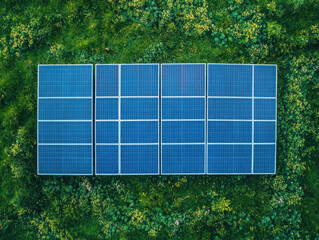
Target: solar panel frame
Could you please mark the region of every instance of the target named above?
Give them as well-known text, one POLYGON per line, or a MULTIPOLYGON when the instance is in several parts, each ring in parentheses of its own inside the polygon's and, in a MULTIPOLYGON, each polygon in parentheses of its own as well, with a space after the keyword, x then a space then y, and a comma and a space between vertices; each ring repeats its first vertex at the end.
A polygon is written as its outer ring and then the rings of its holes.
MULTIPOLYGON (((252 158, 251 173, 210 173, 206 172, 207 175, 269 175, 276 174, 276 165, 277 135, 277 65, 269 64, 238 64, 234 63, 228 64, 228 63, 224 65, 240 65, 238 66, 245 65, 252 66, 252 97, 247 97, 215 96, 210 96, 207 90, 207 117, 209 116, 208 113, 209 108, 208 103, 210 98, 240 98, 244 99, 245 98, 252 99, 252 120, 239 120, 242 121, 252 121, 252 158), (254 66, 271 66, 275 67, 276 76, 275 77, 275 97, 255 97, 254 94, 255 90, 254 83, 254 66), (275 145, 274 168, 274 173, 254 173, 254 145, 275 145), (254 122, 258 121, 265 121, 263 122, 271 121, 275 122, 275 139, 274 143, 254 143, 254 122), (275 99, 275 120, 254 120, 254 99, 275 99)), ((207 89, 209 89, 209 65, 223 65, 220 63, 207 63, 207 89)), ((221 143, 208 143, 208 136, 206 134, 207 145, 206 150, 207 148, 207 153, 206 160, 208 165, 208 149, 209 145, 217 145, 221 143)), ((208 135, 208 121, 213 121, 207 118, 206 123, 206 130, 208 135)), ((236 145, 241 143, 223 143, 226 144, 232 144, 236 145)), ((220 121, 228 121, 227 119, 220 121)))
MULTIPOLYGON (((160 173, 160 114, 160 64, 156 63, 147 63, 143 64, 95 64, 95 73, 97 66, 109 65, 118 66, 118 96, 105 96, 105 98, 118 98, 118 129, 119 133, 118 138, 118 144, 112 143, 96 143, 96 136, 95 139, 95 155, 97 156, 96 147, 98 145, 114 145, 118 146, 118 173, 97 173, 97 168, 95 168, 95 175, 159 175, 160 173), (121 67, 124 65, 136 65, 140 66, 147 65, 153 65, 157 66, 158 70, 157 78, 158 82, 157 96, 121 96, 121 67), (141 146, 150 145, 157 145, 158 149, 158 164, 157 169, 158 169, 157 173, 121 173, 121 146, 125 145, 141 146), (121 122, 133 122, 136 121, 158 121, 158 139, 157 143, 121 143, 121 122), (126 98, 157 98, 157 119, 121 119, 121 99, 126 98)), ((97 73, 95 76, 95 93, 97 93, 97 73)), ((95 122, 97 122, 96 115, 96 103, 95 106, 95 122)), ((98 97, 103 97, 95 95, 95 102, 98 97)), ((97 157, 95 158, 95 166, 97 166, 96 161, 97 157)), ((96 135, 96 128, 95 126, 95 137, 96 135)), ((109 121, 117 121, 115 120, 106 120, 109 121)))
MULTIPOLYGON (((160 115, 161 123, 161 137, 160 135, 161 143, 161 150, 160 148, 161 154, 160 161, 161 171, 161 175, 202 175, 206 174, 207 164, 207 109, 207 64, 205 63, 164 63, 162 64, 161 65, 161 76, 160 80, 161 84, 160 90, 161 88, 161 111, 160 115), (163 118, 162 113, 163 99, 166 98, 204 98, 205 102, 205 114, 204 119, 198 120, 200 119, 175 119, 175 121, 203 121, 204 123, 204 143, 163 143, 162 140, 163 129, 162 126, 163 118), (204 65, 205 69, 204 72, 205 72, 204 77, 205 80, 204 85, 205 89, 204 90, 204 96, 179 96, 163 95, 163 76, 162 72, 165 65, 204 65), (178 146, 195 145, 204 145, 204 171, 201 173, 163 173, 162 169, 163 163, 163 146, 166 146, 165 145, 169 146, 180 145, 178 146)), ((167 121, 174 121, 174 119, 167 119, 167 121)))
MULTIPOLYGON (((93 120, 94 122, 93 115, 93 97, 94 93, 93 82, 94 81, 93 76, 93 64, 40 64, 38 65, 37 86, 37 175, 59 175, 63 176, 80 175, 93 175, 93 167, 94 169, 93 162, 94 154, 93 145, 93 141, 94 137, 93 132, 94 125, 93 120), (38 132, 39 126, 39 99, 42 98, 52 99, 55 97, 40 97, 40 91, 39 93, 40 87, 39 88, 40 77, 40 73, 39 71, 41 66, 90 66, 91 68, 91 97, 57 97, 55 98, 66 99, 74 99, 78 98, 81 99, 86 98, 90 98, 91 100, 91 144, 87 144, 87 145, 91 145, 91 173, 79 173, 81 174, 73 173, 40 173, 39 164, 39 130, 38 132)), ((58 145, 71 145, 69 144, 55 144, 58 145)), ((75 145, 85 145, 83 144, 72 144, 75 145)), ((49 145, 54 145, 52 144, 46 144, 49 145)), ((65 121, 69 121, 71 120, 67 120, 65 121)))

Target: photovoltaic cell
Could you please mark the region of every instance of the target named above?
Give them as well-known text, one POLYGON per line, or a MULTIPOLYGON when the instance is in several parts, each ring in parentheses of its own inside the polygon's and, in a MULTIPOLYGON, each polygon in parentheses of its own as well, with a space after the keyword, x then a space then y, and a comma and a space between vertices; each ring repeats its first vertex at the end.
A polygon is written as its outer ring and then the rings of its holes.
POLYGON ((118 114, 119 109, 118 102, 119 102, 118 98, 97 98, 95 102, 96 106, 96 119, 99 120, 118 120, 119 115, 118 114))
POLYGON ((276 100, 274 99, 255 99, 254 102, 254 119, 257 120, 276 120, 276 100))
POLYGON ((39 80, 39 97, 92 97, 92 65, 39 65, 39 70, 38 74, 39 80))
POLYGON ((158 64, 125 64, 121 66, 121 96, 152 96, 157 97, 158 95, 159 72, 159 68, 158 64))
POLYGON ((165 143, 204 143, 205 141, 205 122, 203 121, 163 121, 162 124, 162 142, 165 143))
POLYGON ((97 121, 96 124, 96 144, 103 143, 101 144, 108 143, 118 144, 119 140, 119 132, 118 127, 119 129, 119 123, 114 121, 97 121))
POLYGON ((189 145, 182 144, 178 145, 162 145, 162 174, 200 174, 204 173, 205 156, 204 158, 205 145, 203 144, 189 145))
POLYGON ((158 143, 158 121, 122 121, 121 124, 121 143, 158 143))
POLYGON ((205 120, 206 116, 205 111, 206 105, 205 101, 206 91, 206 68, 205 64, 162 64, 162 77, 161 81, 162 87, 161 91, 162 93, 162 148, 161 170, 162 174, 201 174, 205 173, 205 120))
POLYGON ((208 173, 215 174, 238 174, 251 173, 252 157, 252 144, 246 145, 240 144, 242 145, 208 145, 208 173))
POLYGON ((118 96, 119 94, 119 80, 118 82, 119 76, 119 65, 115 64, 103 65, 97 64, 96 67, 96 74, 95 72, 96 78, 96 96, 118 96))
POLYGON ((66 99, 39 98, 39 109, 42 109, 38 113, 38 120, 70 120, 74 119, 81 120, 92 120, 92 99, 86 99, 88 98, 82 99, 70 99, 64 98, 66 99))
POLYGON ((162 96, 205 96, 205 92, 206 68, 205 64, 162 64, 162 96))
POLYGON ((38 138, 38 142, 42 144, 51 143, 88 143, 92 142, 92 131, 91 127, 92 123, 90 122, 44 122, 38 122, 38 129, 39 133, 38 138))
POLYGON ((201 119, 201 120, 205 119, 205 98, 163 98, 162 101, 162 118, 165 119, 201 119))
POLYGON ((251 120, 252 118, 252 101, 251 99, 235 98, 209 98, 208 101, 208 119, 223 119, 230 120, 228 119, 243 120, 251 120))
POLYGON ((45 175, 91 175, 93 172, 92 146, 93 140, 92 117, 92 100, 93 72, 92 65, 39 65, 38 72, 38 174, 45 175))
POLYGON ((254 173, 263 174, 275 173, 275 165, 274 161, 275 155, 275 144, 271 144, 273 145, 254 145, 254 173))
POLYGON ((248 121, 209 121, 208 126, 208 142, 211 143, 251 143, 252 141, 252 122, 248 121))
POLYGON ((276 66, 270 65, 254 65, 254 85, 255 87, 254 92, 254 96, 257 97, 276 97, 276 70, 276 66))
POLYGON ((209 85, 208 92, 209 96, 222 96, 243 97, 252 97, 252 65, 242 65, 220 64, 208 64, 208 77, 209 85))
POLYGON ((118 174, 119 170, 119 146, 117 145, 96 145, 96 160, 97 158, 95 169, 96 167, 96 174, 106 174, 104 173, 113 174, 118 174))
POLYGON ((275 143, 275 121, 270 121, 262 122, 264 121, 259 121, 254 123, 254 143, 275 143))
POLYGON ((133 119, 153 119, 157 120, 158 118, 158 111, 159 113, 158 104, 158 98, 122 98, 121 101, 121 119, 126 120, 133 119))
POLYGON ((121 174, 158 174, 158 157, 159 145, 121 145, 121 174))
POLYGON ((92 174, 92 145, 38 145, 38 166, 39 174, 44 175, 85 175, 92 174))

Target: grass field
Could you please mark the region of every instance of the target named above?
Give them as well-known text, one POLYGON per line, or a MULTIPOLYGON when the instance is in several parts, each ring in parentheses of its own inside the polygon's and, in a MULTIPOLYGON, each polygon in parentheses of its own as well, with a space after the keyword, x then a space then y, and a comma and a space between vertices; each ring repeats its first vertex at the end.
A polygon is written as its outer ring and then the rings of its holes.
POLYGON ((0 5, 0 239, 319 239, 319 154, 318 150, 319 74, 319 0, 261 0, 257 1, 239 0, 183 0, 83 1, 45 1, 3 0, 0 5), (36 176, 37 64, 92 63, 173 63, 177 62, 278 64, 278 99, 277 174, 268 176, 188 176, 68 177, 36 176))

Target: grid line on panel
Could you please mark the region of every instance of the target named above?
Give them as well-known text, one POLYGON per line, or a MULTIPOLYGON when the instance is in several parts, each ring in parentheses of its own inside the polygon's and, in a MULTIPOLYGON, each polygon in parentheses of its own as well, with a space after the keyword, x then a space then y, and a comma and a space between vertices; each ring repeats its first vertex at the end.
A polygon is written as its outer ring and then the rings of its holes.
POLYGON ((162 141, 162 133, 161 135, 162 129, 162 125, 161 127, 162 121, 162 95, 162 90, 161 83, 162 81, 161 76, 162 78, 161 71, 161 66, 159 63, 158 68, 159 66, 158 73, 158 174, 161 175, 162 173, 162 168, 161 170, 162 164, 161 165, 162 149, 162 145, 161 147, 162 141))
POLYGON ((205 119, 162 119, 162 122, 169 121, 182 121, 180 122, 185 121, 205 121, 205 119))
POLYGON ((57 145, 55 146, 64 145, 93 145, 90 143, 38 143, 38 145, 57 145))
POLYGON ((38 68, 37 83, 37 173, 39 176, 39 143, 38 145, 39 141, 39 130, 38 132, 39 126, 39 66, 38 64, 38 68))
POLYGON ((96 119, 96 103, 97 95, 96 97, 97 93, 96 89, 97 83, 96 85, 97 78, 97 74, 95 73, 97 73, 96 69, 97 67, 97 63, 94 68, 95 69, 94 86, 94 96, 93 94, 94 98, 93 97, 94 101, 94 141, 93 139, 94 147, 94 172, 96 176, 96 165, 97 167, 96 160, 97 156, 96 155, 96 125, 95 123, 96 119))
POLYGON ((204 153, 205 151, 204 158, 204 173, 207 174, 208 170, 208 135, 208 123, 207 119, 208 113, 207 105, 208 105, 207 101, 208 93, 208 66, 209 65, 205 64, 205 142, 204 153))
POLYGON ((38 120, 38 122, 92 122, 92 120, 38 120))
POLYGON ((160 139, 160 147, 159 152, 160 150, 160 159, 159 157, 160 165, 160 175, 164 174, 162 172, 162 155, 163 157, 162 148, 162 130, 163 132, 162 125, 162 105, 163 107, 162 103, 163 99, 162 92, 162 63, 160 66, 160 80, 159 78, 160 84, 160 102, 161 100, 160 107, 161 105, 160 112, 160 116, 159 116, 161 120, 160 122, 161 128, 159 139, 160 139))
POLYGON ((276 159, 277 143, 277 64, 276 66, 276 81, 275 79, 276 83, 276 93, 275 98, 276 96, 276 102, 275 117, 275 154, 274 152, 275 156, 274 156, 275 158, 275 162, 274 160, 275 164, 274 169, 275 169, 274 174, 276 173, 276 159))
POLYGON ((37 97, 40 99, 90 99, 93 97, 68 97, 62 96, 64 97, 37 97))
POLYGON ((182 142, 184 143, 162 143, 162 145, 204 145, 205 143, 204 142, 202 143, 203 142, 197 143, 199 142, 195 143, 188 143, 182 142))
MULTIPOLYGON (((208 96, 208 98, 229 98, 244 99, 252 99, 253 97, 249 97, 235 96, 208 96)), ((255 99, 276 99, 276 97, 254 97, 255 99)))
POLYGON ((252 158, 251 171, 252 175, 254 171, 253 172, 254 166, 254 65, 252 65, 252 158))
POLYGON ((118 128, 118 174, 121 175, 121 64, 119 64, 118 71, 118 84, 119 88, 118 93, 118 128))
POLYGON ((207 98, 204 96, 162 96, 162 99, 167 98, 207 98))

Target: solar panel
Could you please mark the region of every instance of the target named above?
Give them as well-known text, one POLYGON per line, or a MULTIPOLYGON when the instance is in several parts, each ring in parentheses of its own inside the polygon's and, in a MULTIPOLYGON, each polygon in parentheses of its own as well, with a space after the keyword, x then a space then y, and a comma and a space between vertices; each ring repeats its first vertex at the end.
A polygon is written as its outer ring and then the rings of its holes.
POLYGON ((208 64, 208 91, 207 148, 207 174, 270 174, 275 173, 276 125, 276 66, 270 65, 251 65, 229 64, 208 64))
POLYGON ((92 65, 39 65, 38 70, 38 170, 38 174, 43 175, 89 175, 93 174, 93 152, 92 148, 93 138, 93 124, 92 120, 93 108, 92 96, 93 84, 93 70, 92 65))
POLYGON ((128 174, 159 174, 159 68, 159 64, 98 64, 96 67, 96 175, 128 174))
POLYGON ((162 104, 161 114, 162 124, 162 143, 161 174, 205 174, 205 120, 206 116, 205 112, 206 100, 206 64, 161 64, 162 104))

